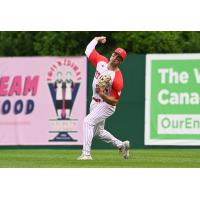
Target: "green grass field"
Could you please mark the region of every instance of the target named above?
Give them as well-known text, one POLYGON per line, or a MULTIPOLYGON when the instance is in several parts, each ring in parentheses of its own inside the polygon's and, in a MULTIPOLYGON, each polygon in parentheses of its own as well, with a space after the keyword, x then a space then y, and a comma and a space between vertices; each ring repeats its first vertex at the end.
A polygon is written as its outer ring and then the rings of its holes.
POLYGON ((92 150, 93 161, 77 161, 76 158, 81 154, 81 150, 77 150, 43 149, 18 149, 14 150, 0 149, 0 167, 3 168, 106 168, 170 168, 200 168, 200 149, 142 149, 130 150, 130 159, 126 160, 122 159, 121 155, 119 154, 117 150, 92 150))

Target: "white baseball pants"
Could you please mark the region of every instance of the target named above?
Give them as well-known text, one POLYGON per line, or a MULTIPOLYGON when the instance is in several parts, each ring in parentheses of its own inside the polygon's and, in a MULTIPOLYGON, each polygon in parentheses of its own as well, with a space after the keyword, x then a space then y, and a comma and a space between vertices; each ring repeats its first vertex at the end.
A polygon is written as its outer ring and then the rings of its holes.
POLYGON ((108 104, 104 102, 95 102, 93 99, 90 105, 90 113, 85 117, 83 125, 83 154, 86 155, 90 155, 91 146, 93 137, 96 136, 97 136, 104 141, 111 144, 116 147, 119 148, 122 146, 122 141, 121 141, 116 138, 110 133, 104 129, 105 121, 105 120, 115 112, 116 106, 113 106, 108 104))

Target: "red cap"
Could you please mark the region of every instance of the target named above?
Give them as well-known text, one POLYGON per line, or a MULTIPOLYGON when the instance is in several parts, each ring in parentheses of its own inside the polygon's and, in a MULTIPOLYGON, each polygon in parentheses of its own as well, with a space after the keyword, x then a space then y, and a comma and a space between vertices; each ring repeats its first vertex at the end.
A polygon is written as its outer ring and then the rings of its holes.
POLYGON ((114 52, 117 53, 121 56, 123 60, 126 58, 127 54, 125 50, 121 48, 117 48, 117 50, 116 48, 114 52))

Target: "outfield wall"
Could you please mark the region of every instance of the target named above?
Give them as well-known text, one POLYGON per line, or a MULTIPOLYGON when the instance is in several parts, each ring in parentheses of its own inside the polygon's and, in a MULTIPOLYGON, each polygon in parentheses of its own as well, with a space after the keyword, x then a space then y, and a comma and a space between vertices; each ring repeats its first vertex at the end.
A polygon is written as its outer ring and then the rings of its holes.
MULTIPOLYGON (((180 106, 178 105, 162 105, 158 101, 158 95, 160 91, 173 90, 178 93, 181 92, 185 92, 198 94, 200 79, 200 54, 178 54, 180 55, 172 54, 170 55, 166 54, 151 55, 147 56, 154 58, 155 62, 150 65, 146 63, 146 55, 130 54, 128 56, 121 66, 121 70, 124 78, 124 87, 120 101, 114 114, 106 120, 105 128, 115 136, 122 140, 131 140, 131 147, 140 148, 148 147, 145 145, 155 145, 159 146, 164 145, 185 146, 199 145, 199 129, 192 129, 188 123, 188 119, 191 119, 200 125, 199 115, 200 111, 199 104, 200 98, 195 98, 194 94, 190 100, 190 102, 180 106), (180 118, 181 121, 183 116, 187 120, 187 124, 183 129, 177 130, 176 127, 165 127, 160 130, 159 125, 158 116, 162 120, 163 114, 166 114, 170 119, 179 118, 179 114, 183 114, 180 118), (180 75, 183 70, 186 75, 180 76, 178 76, 178 84, 176 78, 174 83, 169 82, 161 85, 158 69, 169 69, 178 71, 180 75), (150 109, 146 112, 147 114, 145 120, 145 93, 146 91, 146 105, 149 105, 150 109), (152 82, 147 82, 146 89, 145 91, 145 86, 146 79, 152 78, 152 82), (145 71, 145 70, 151 69, 152 74, 145 71), (151 116, 152 122, 147 118, 151 116), (177 56, 178 61, 173 59, 177 56), (166 62, 168 56, 170 60, 166 62), (148 127, 147 125, 146 121, 149 121, 148 127), (145 133, 145 124, 146 126, 146 136, 145 133), (150 103, 149 101, 150 97, 152 97, 150 103), (154 92, 148 94, 149 91, 154 92), (186 76, 188 74, 188 81, 186 76)), ((89 62, 87 65, 87 86, 87 98, 83 98, 87 101, 87 112, 88 112, 92 94, 92 83, 95 71, 89 62)), ((103 142, 96 138, 95 137, 93 144, 93 148, 112 148, 112 146, 103 142)), ((35 145, 26 143, 24 144, 14 142, 10 145, 35 145)), ((7 137, 6 130, 4 135, 0 137, 1 141, 7 137)), ((82 123, 79 123, 79 133, 81 134, 82 123)), ((56 111, 52 111, 52 116, 56 119, 56 111)), ((78 139, 76 143, 77 147, 82 142, 78 139)), ((51 102, 52 105, 52 98, 48 92, 49 97, 48 98, 51 102)), ((43 142, 37 145, 48 145, 47 143, 43 142)), ((86 59, 84 56, 85 68, 86 70, 86 59)), ((48 85, 45 77, 44 84, 48 85)), ((10 70, 12 74, 16 74, 14 71, 10 70)), ((83 106, 76 105, 78 109, 83 106)), ((22 137, 17 141, 17 142, 22 141, 22 137)), ((48 76, 48 70, 44 72, 48 76)), ((0 103, 4 102, 6 101, 1 99, 0 103)), ((15 129, 15 132, 19 132, 19 129, 15 129)), ((58 141, 54 145, 60 145, 58 141)), ((164 99, 166 102, 166 93, 164 99)), ((67 145, 71 145, 70 141, 67 145)), ((4 73, 7 69, 9 68, 5 68, 4 73)), ((83 120, 83 115, 80 119, 83 120)), ((72 57, 71 60, 76 59, 72 57)), ((54 106, 51 106, 52 110, 54 106)))

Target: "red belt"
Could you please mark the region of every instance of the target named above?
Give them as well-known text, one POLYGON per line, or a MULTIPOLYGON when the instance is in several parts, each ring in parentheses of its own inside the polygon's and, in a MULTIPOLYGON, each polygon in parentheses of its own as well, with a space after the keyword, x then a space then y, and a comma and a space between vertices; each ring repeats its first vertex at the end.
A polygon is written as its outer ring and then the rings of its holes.
POLYGON ((101 102, 103 100, 93 97, 92 99, 97 102, 101 102))

